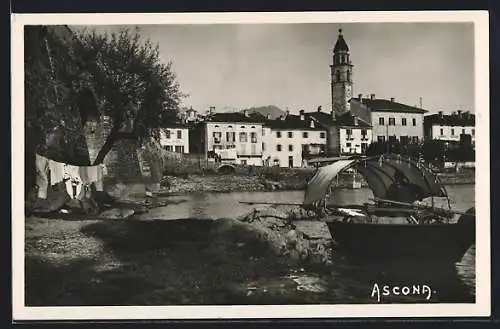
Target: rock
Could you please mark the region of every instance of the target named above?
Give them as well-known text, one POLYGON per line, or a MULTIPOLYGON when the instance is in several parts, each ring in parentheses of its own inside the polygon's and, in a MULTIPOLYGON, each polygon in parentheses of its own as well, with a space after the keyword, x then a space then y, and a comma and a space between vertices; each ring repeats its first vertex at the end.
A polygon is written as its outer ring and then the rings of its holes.
POLYGON ((101 213, 99 216, 100 217, 108 219, 125 219, 131 216, 135 213, 133 209, 124 209, 112 208, 114 209, 107 210, 101 213))

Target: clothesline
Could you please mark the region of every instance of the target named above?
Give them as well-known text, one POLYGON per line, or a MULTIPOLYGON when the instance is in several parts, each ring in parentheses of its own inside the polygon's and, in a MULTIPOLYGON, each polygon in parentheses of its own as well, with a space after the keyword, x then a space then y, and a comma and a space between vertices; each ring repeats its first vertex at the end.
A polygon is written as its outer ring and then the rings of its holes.
POLYGON ((94 184, 97 191, 103 191, 103 177, 105 174, 106 169, 104 164, 101 164, 93 166, 76 166, 52 160, 36 153, 36 184, 38 188, 38 197, 42 199, 46 199, 49 186, 53 186, 59 183, 64 182, 66 186, 66 190, 72 199, 77 198, 81 195, 84 194, 91 184, 94 184))

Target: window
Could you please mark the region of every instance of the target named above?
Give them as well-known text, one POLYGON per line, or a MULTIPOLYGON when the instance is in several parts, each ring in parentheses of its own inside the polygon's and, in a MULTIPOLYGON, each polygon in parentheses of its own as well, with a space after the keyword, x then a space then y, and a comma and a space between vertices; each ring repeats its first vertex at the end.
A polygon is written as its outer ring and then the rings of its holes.
POLYGON ((402 118, 402 122, 401 120, 402 126, 406 126, 407 125, 407 121, 406 118, 402 118))
POLYGON ((293 138, 293 132, 288 132, 288 138, 293 138))
POLYGON ((385 136, 377 136, 377 140, 380 144, 381 143, 385 142, 385 136))
POLYGON ((440 136, 443 136, 444 134, 443 128, 440 128, 440 136))
POLYGON ((336 81, 339 82, 340 80, 340 71, 337 70, 336 73, 336 81))
POLYGON ((352 129, 346 129, 346 131, 347 139, 349 140, 353 139, 352 136, 352 129))
POLYGON ((182 139, 182 130, 177 130, 177 139, 182 139))
POLYGON ((324 132, 320 132, 320 138, 324 139, 325 137, 325 133, 324 132))
POLYGON ((184 151, 184 146, 175 146, 175 152, 178 153, 183 153, 184 151))
POLYGON ((247 142, 247 133, 245 132, 240 132, 239 135, 239 141, 245 143, 243 142, 247 142))
POLYGON ((455 134, 454 128, 452 128, 451 131, 451 135, 454 136, 455 134))
POLYGON ((282 132, 278 131, 276 133, 277 138, 281 138, 281 133, 282 132))
POLYGON ((389 142, 394 143, 398 140, 397 139, 396 136, 392 135, 394 136, 389 136, 389 142))
POLYGON ((389 125, 393 125, 394 127, 395 123, 395 119, 396 118, 393 117, 389 118, 389 125))
POLYGON ((308 138, 308 132, 303 132, 303 138, 308 138))
POLYGON ((235 142, 235 132, 226 132, 226 141, 231 143, 235 142))
POLYGON ((293 145, 289 145, 288 148, 288 149, 291 153, 293 150, 293 145))
POLYGON ((471 132, 472 132, 472 136, 475 136, 475 129, 473 128, 471 132))
POLYGON ((362 129, 361 132, 362 137, 365 138, 366 138, 367 132, 367 130, 366 129, 362 129))
POLYGON ((462 129, 462 134, 465 134, 465 129, 462 129))
POLYGON ((171 132, 168 128, 167 130, 165 130, 166 139, 170 139, 171 137, 171 132))
POLYGON ((213 132, 214 143, 217 144, 219 144, 221 141, 221 137, 222 133, 220 132, 213 132))
POLYGON ((255 126, 251 126, 251 129, 255 129, 255 126))
POLYGON ((265 143, 262 143, 262 151, 265 151, 265 143))
POLYGON ((173 150, 173 146, 171 145, 167 145, 166 147, 165 145, 165 150, 168 151, 172 152, 173 150))
POLYGON ((409 137, 407 136, 401 136, 400 139, 401 144, 405 145, 409 143, 409 137))
POLYGON ((243 165, 247 165, 247 160, 245 159, 244 161, 242 158, 241 163, 243 165))
POLYGON ((361 143, 361 152, 362 154, 366 153, 367 147, 368 144, 366 143, 361 143))
POLYGON ((347 81, 350 81, 350 71, 347 71, 347 81))
POLYGON ((384 120, 383 116, 382 118, 381 116, 379 119, 379 125, 385 125, 384 120))
POLYGON ((251 143, 257 143, 257 136, 256 132, 251 132, 251 143))
POLYGON ((346 143, 346 147, 349 148, 351 147, 351 143, 346 143))
POLYGON ((416 126, 416 118, 412 118, 412 125, 415 126, 416 126))
POLYGON ((417 136, 412 136, 412 142, 414 143, 418 143, 419 141, 419 137, 417 136))
POLYGON ((282 149, 282 145, 278 144, 277 145, 277 151, 281 151, 282 149))

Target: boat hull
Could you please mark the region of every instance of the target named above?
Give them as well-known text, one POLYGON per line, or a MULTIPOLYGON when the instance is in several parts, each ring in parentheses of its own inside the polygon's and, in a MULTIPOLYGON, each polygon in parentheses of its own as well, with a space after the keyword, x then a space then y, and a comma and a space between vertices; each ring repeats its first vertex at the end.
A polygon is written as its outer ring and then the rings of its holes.
POLYGON ((337 221, 326 222, 333 239, 337 245, 337 250, 343 251, 365 259, 374 260, 402 260, 423 261, 436 260, 456 263, 460 261, 465 253, 475 242, 475 228, 474 223, 469 221, 450 224, 389 224, 357 223, 337 221))

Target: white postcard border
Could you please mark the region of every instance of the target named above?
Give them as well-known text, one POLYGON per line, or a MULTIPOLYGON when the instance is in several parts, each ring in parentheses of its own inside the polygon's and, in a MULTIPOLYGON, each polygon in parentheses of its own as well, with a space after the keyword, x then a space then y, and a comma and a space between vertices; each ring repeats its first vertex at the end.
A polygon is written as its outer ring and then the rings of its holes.
POLYGON ((491 299, 490 246, 490 168, 489 145, 489 36, 488 11, 429 11, 407 12, 366 12, 302 12, 264 13, 207 13, 149 14, 15 14, 11 16, 12 36, 12 203, 12 223, 13 259, 12 266, 13 320, 94 320, 181 319, 317 318, 414 317, 489 316, 491 299), (24 165, 24 50, 23 29, 24 25, 121 25, 164 24, 214 24, 311 23, 367 23, 371 22, 473 22, 475 30, 475 80, 476 124, 479 128, 476 132, 476 215, 478 219, 476 234, 476 304, 352 305, 273 305, 251 306, 141 306, 120 307, 116 306, 96 307, 26 307, 24 302, 24 165))

